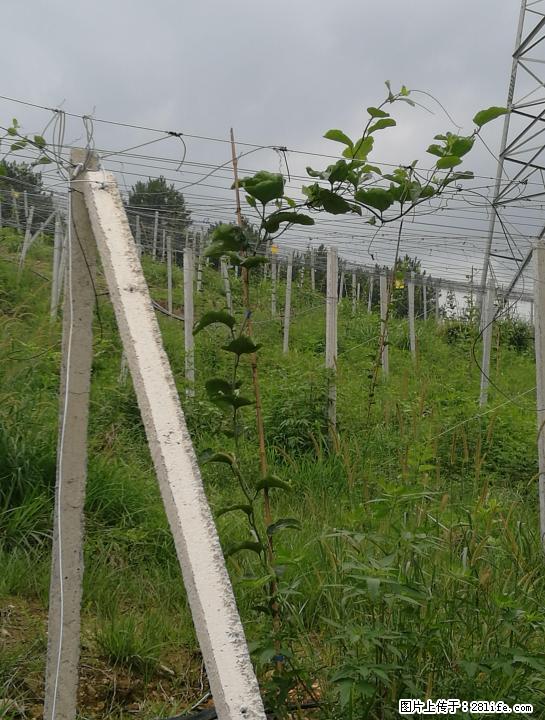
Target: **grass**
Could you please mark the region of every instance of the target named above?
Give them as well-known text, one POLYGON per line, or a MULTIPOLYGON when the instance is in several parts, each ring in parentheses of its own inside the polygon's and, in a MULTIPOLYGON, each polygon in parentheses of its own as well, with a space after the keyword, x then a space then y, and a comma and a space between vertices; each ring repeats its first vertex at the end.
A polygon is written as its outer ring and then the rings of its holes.
MULTIPOLYGON (((489 407, 485 415, 478 408, 479 373, 471 353, 474 334, 456 329, 456 323, 417 322, 419 359, 415 367, 408 350, 406 320, 394 320, 390 329, 390 378, 379 383, 368 423, 369 376, 376 351, 379 318, 362 307, 353 318, 349 301, 341 304, 339 322, 338 407, 339 439, 335 452, 328 451, 323 414, 326 388, 323 297, 296 283, 289 356, 281 352, 281 319, 270 319, 268 282, 256 287, 256 339, 265 345, 259 353, 270 470, 293 483, 291 492, 272 491, 275 517, 297 517, 302 531, 287 530, 277 540, 286 655, 303 680, 317 688, 322 702, 318 718, 396 718, 398 697, 446 697, 502 699, 507 702, 534 702, 537 718, 545 710, 545 576, 538 531, 536 446, 533 349, 520 329, 502 325, 499 350, 494 349, 489 407), (518 400, 508 404, 502 392, 518 400)), ((96 324, 89 440, 89 475, 87 492, 81 714, 96 717, 121 717, 130 707, 145 718, 178 713, 203 694, 201 663, 178 566, 130 380, 119 383, 120 345, 111 308, 102 296, 96 324)), ((0 247, 0 546, 0 595, 3 607, 12 606, 43 626, 46 618, 60 357, 60 323, 48 323, 49 283, 31 270, 48 276, 52 250, 47 242, 34 246, 20 284, 14 262, 18 239, 4 229, 0 247)), ((225 372, 228 360, 220 350, 222 330, 208 329, 196 338, 197 393, 193 400, 184 399, 182 324, 161 316, 159 320, 197 452, 230 444, 219 436, 222 414, 208 402, 202 386, 205 378, 225 372)), ((10 617, 2 616, 7 635, 0 638, 1 695, 24 706, 27 717, 39 716, 45 646, 30 621, 24 632, 14 633, 10 617), (14 672, 35 682, 12 682, 14 672)), ((269 691, 272 660, 270 618, 260 611, 262 582, 259 566, 248 552, 227 561, 263 691, 269 691)), ((213 510, 233 502, 238 489, 222 467, 207 464, 201 469, 213 510)), ((224 547, 248 535, 242 513, 230 513, 216 521, 224 547)), ((221 283, 213 270, 207 268, 196 311, 222 306, 221 283)), ((258 471, 252 410, 246 411, 247 435, 240 460, 249 472, 258 471)), ((143 258, 153 298, 166 299, 165 269, 143 258)), ((181 305, 181 274, 177 267, 175 306, 181 305)), ((238 281, 232 280, 235 306, 240 295, 238 281)))

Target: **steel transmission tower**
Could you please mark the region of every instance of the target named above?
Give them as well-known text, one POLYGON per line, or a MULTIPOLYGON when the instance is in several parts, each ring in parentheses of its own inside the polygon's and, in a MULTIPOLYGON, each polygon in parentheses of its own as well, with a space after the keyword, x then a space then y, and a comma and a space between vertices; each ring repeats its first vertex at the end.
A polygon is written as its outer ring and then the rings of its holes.
MULTIPOLYGON (((483 298, 494 253, 492 248, 500 230, 503 242, 507 241, 512 258, 518 265, 510 289, 514 286, 529 261, 531 254, 526 238, 526 255, 522 254, 501 218, 502 209, 510 206, 529 207, 529 203, 545 202, 545 0, 522 0, 508 91, 507 104, 508 112, 505 116, 493 196, 493 209, 489 224, 481 282, 481 298, 483 298)), ((538 236, 542 238, 545 233, 545 220, 538 236)))

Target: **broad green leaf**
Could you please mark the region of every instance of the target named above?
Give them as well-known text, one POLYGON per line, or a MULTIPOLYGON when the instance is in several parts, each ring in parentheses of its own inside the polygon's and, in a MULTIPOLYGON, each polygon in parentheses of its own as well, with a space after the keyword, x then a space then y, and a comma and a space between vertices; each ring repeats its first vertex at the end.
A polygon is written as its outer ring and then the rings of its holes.
POLYGON ((362 189, 357 191, 354 196, 355 199, 363 204, 377 209, 381 212, 383 212, 389 208, 393 203, 394 199, 391 192, 383 188, 376 187, 378 188, 371 188, 366 190, 362 189))
POLYGON ((336 129, 330 129, 324 134, 324 138, 339 142, 350 147, 353 147, 353 142, 345 133, 340 130, 336 129))
POLYGON ((307 215, 289 211, 281 211, 273 214, 263 221, 262 226, 267 232, 272 233, 276 232, 282 223, 296 224, 308 226, 314 225, 314 220, 307 215))
POLYGON ((256 492, 266 489, 271 489, 273 488, 287 490, 291 490, 292 486, 289 482, 284 480, 273 474, 269 474, 264 478, 260 479, 255 486, 256 492))
POLYGON ((49 164, 53 162, 53 160, 47 157, 41 157, 35 164, 49 164))
POLYGON ((328 166, 324 174, 325 178, 332 184, 336 182, 343 182, 347 178, 350 171, 350 167, 345 160, 341 159, 333 165, 328 166))
POLYGON ((385 118, 379 120, 370 127, 368 131, 370 134, 378 130, 384 129, 390 127, 396 126, 396 121, 392 118, 385 118))
POLYGON ((16 136, 17 135, 17 131, 15 127, 11 127, 7 129, 7 133, 12 136, 16 136))
POLYGON ((192 333, 195 335, 208 326, 215 323, 220 323, 225 325, 231 329, 235 326, 235 318, 225 311, 210 311, 205 313, 195 325, 192 333))
POLYGON ((428 198, 433 196, 437 191, 434 187, 430 185, 427 185, 423 187, 421 192, 420 197, 424 198, 428 198))
POLYGON ((250 206, 255 208, 256 206, 256 199, 253 197, 249 195, 245 195, 247 196, 245 197, 246 201, 250 206))
POLYGON ((235 504, 221 508, 216 511, 216 517, 220 517, 228 513, 236 511, 240 511, 245 512, 248 516, 252 514, 252 507, 247 504, 235 504))
POLYGON ((379 108, 373 107, 368 107, 367 110, 368 114, 372 117, 377 118, 384 118, 389 117, 389 113, 388 113, 383 110, 379 108))
POLYGON ((460 180, 470 179, 474 179, 474 173, 471 171, 462 171, 460 172, 454 173, 447 179, 442 181, 438 181, 438 184, 443 184, 447 185, 460 180))
POLYGON ((294 518, 283 518, 273 523, 267 527, 267 535, 271 536, 280 531, 284 529, 292 529, 301 530, 301 525, 300 521, 294 518))
POLYGON ((503 107, 493 106, 486 109, 482 110, 474 116, 473 121, 479 128, 491 121, 499 117, 508 113, 508 109, 503 107))
POLYGON ((284 193, 284 177, 280 174, 276 174, 265 171, 259 171, 253 176, 241 179, 239 185, 244 188, 247 193, 257 199, 264 205, 271 201, 282 197, 284 193))
POLYGON ((449 169, 454 167, 462 163, 461 158, 454 156, 446 156, 441 158, 437 161, 436 166, 439 169, 449 169))
POLYGON ((303 191, 309 198, 309 204, 313 207, 323 207, 323 209, 332 214, 342 214, 353 211, 353 207, 341 196, 316 184, 312 186, 303 187, 303 191))
POLYGON ((247 239, 242 229, 235 225, 221 224, 212 232, 211 237, 212 243, 205 251, 204 255, 208 257, 219 257, 234 251, 239 251, 247 249, 248 245, 247 239))
POLYGON ((0 163, 0 176, 4 176, 7 175, 7 170, 6 166, 2 163, 0 163))
POLYGON ((232 384, 226 380, 219 378, 210 378, 205 383, 205 387, 206 391, 209 396, 226 395, 232 394, 234 390, 232 384))
POLYGON ((311 177, 319 178, 323 178, 323 174, 321 171, 317 171, 313 169, 309 166, 307 166, 306 169, 307 174, 311 177))
POLYGON ((367 157, 373 148, 374 140, 372 136, 362 138, 355 142, 353 147, 346 148, 342 153, 343 157, 357 159, 357 160, 366 161, 367 157))
POLYGON ((255 344, 253 340, 250 337, 242 335, 233 340, 227 345, 222 347, 222 349, 240 356, 243 354, 250 354, 256 352, 261 346, 261 344, 255 344))
POLYGON ((259 555, 263 549, 261 544, 257 542, 249 541, 244 541, 230 547, 224 552, 224 556, 227 558, 239 552, 246 550, 254 552, 259 555))
POLYGON ((268 263, 268 258, 264 256, 259 255, 255 255, 247 258, 242 262, 240 264, 241 267, 248 269, 250 269, 260 265, 268 263))
POLYGON ((25 140, 21 140, 16 142, 11 145, 11 149, 12 151, 16 151, 25 148, 27 141, 25 140))
POLYGON ((445 148, 437 144, 431 144, 427 149, 426 153, 427 152, 434 155, 438 157, 443 157, 445 154, 445 148))
POLYGON ((47 143, 46 144, 46 140, 43 137, 35 134, 33 140, 35 145, 40 149, 45 147, 47 143))
POLYGON ((460 136, 452 141, 449 147, 449 152, 454 156, 458 157, 462 157, 468 153, 473 147, 475 140, 475 136, 460 136))

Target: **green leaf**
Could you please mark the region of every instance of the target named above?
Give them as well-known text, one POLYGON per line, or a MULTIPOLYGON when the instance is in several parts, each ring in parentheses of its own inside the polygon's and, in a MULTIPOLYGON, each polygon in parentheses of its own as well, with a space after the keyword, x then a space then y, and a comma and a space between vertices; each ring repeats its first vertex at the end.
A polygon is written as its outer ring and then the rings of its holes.
POLYGON ((202 453, 199 459, 201 464, 206 464, 212 462, 223 463, 228 464, 232 466, 236 464, 235 457, 231 453, 223 452, 214 452, 209 450, 202 453))
POLYGON ((354 196, 355 199, 363 204, 378 209, 381 213, 386 210, 395 202, 390 191, 383 188, 376 187, 365 190, 361 189, 356 192, 354 196))
POLYGON ((222 347, 222 349, 240 356, 243 354, 250 354, 256 352, 261 346, 261 344, 255 344, 253 340, 249 336, 241 335, 233 340, 227 345, 222 347))
POLYGON ((247 204, 254 208, 255 208, 257 203, 255 198, 249 195, 246 195, 245 197, 247 204))
POLYGON ((308 226, 314 225, 314 220, 308 216, 304 214, 288 211, 281 211, 273 214, 263 221, 262 226, 267 232, 272 233, 276 232, 282 223, 296 224, 308 226))
POLYGON ((41 157, 38 161, 33 164, 36 165, 42 165, 49 164, 53 162, 53 160, 47 157, 41 157))
POLYGON ((454 156, 458 157, 462 157, 468 153, 474 146, 475 138, 474 136, 459 136, 452 140, 449 146, 449 152, 454 156))
POLYGON ((33 141, 36 146, 41 149, 45 147, 47 143, 46 142, 46 141, 43 137, 38 135, 34 135, 33 141))
POLYGON ((309 199, 309 205, 313 207, 323 207, 323 209, 332 214, 342 214, 353 211, 353 207, 341 196, 316 184, 311 186, 303 187, 303 192, 309 199))
POLYGON ((243 230, 238 226, 227 224, 222 224, 215 228, 211 235, 212 244, 207 249, 204 254, 209 257, 220 256, 232 251, 238 251, 247 249, 248 245, 247 239, 243 230))
POLYGON ((244 188, 247 193, 257 199, 264 205, 271 201, 282 197, 284 193, 284 177, 280 174, 276 174, 265 171, 259 171, 253 176, 241 179, 239 185, 244 188))
POLYGON ((249 517, 253 511, 251 506, 247 504, 235 504, 221 508, 216 511, 216 517, 220 517, 228 513, 236 511, 240 511, 245 512, 249 517))
POLYGON ((263 549, 261 544, 257 542, 248 541, 244 541, 230 547, 224 552, 224 556, 227 558, 239 552, 246 550, 254 552, 259 555, 263 549))
POLYGON ((379 108, 373 107, 368 107, 367 110, 368 114, 372 117, 377 118, 384 118, 389 117, 389 113, 388 113, 383 110, 379 108))
POLYGON ((12 151, 16 151, 22 149, 26 146, 27 142, 26 140, 21 140, 16 142, 11 145, 11 149, 12 151))
POLYGON ((356 142, 352 148, 348 147, 342 153, 343 157, 366 161, 368 155, 373 149, 374 140, 372 136, 362 138, 356 142))
POLYGON ((491 121, 499 117, 508 113, 508 109, 503 107, 493 106, 487 109, 481 110, 474 116, 473 121, 479 128, 491 121))
POLYGON ((5 165, 6 164, 0 163, 0 176, 4 176, 7 175, 7 169, 5 165))
POLYGON ((287 490, 291 490, 292 486, 289 482, 284 480, 273 474, 269 474, 264 478, 260 479, 255 486, 256 492, 266 489, 271 489, 273 488, 287 490))
POLYGON ((15 127, 11 127, 7 129, 7 133, 11 136, 15 136, 17 135, 17 131, 15 127))
POLYGON ((392 118, 386 118, 384 119, 380 119, 369 128, 368 133, 372 133, 378 130, 384 129, 390 127, 396 126, 396 121, 392 118))
POLYGON ((260 265, 268 263, 268 257, 260 255, 256 255, 247 258, 242 262, 240 264, 241 267, 248 269, 250 269, 260 265))
POLYGON ((336 129, 330 129, 325 133, 323 137, 334 141, 339 142, 350 147, 353 147, 353 141, 344 133, 340 130, 336 129))
POLYGON ((207 393, 209 397, 216 396, 221 394, 226 395, 232 394, 234 390, 232 384, 226 380, 219 378, 210 378, 205 383, 205 388, 207 393))
POLYGON ((284 529, 292 529, 301 530, 301 522, 294 518, 283 518, 273 523, 267 527, 267 534, 269 537, 280 531, 284 529))
POLYGON ((454 156, 446 156, 441 158, 437 161, 436 166, 439 169, 449 169, 454 167, 462 163, 461 158, 454 156))
POLYGON ((443 157, 445 154, 445 148, 444 148, 439 145, 435 144, 431 144, 427 149, 426 153, 427 152, 434 155, 438 157, 443 157))
POLYGON ((220 323, 225 325, 231 329, 235 326, 235 318, 225 311, 210 311, 205 313, 195 325, 193 331, 193 335, 195 335, 210 325, 216 323, 220 323))

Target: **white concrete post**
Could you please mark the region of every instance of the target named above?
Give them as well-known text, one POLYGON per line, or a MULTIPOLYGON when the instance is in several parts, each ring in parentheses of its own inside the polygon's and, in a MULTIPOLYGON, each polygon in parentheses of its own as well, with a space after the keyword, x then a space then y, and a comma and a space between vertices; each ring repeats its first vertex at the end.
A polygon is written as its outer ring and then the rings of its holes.
POLYGON ((427 320, 428 315, 427 302, 427 286, 425 280, 424 281, 422 287, 423 312, 423 320, 427 320))
POLYGON ((170 233, 166 237, 166 246, 167 268, 167 308, 169 313, 172 314, 173 312, 173 304, 172 281, 172 260, 173 256, 172 249, 172 243, 170 233))
POLYGON ((381 359, 383 374, 387 377, 389 373, 389 357, 388 334, 387 320, 388 316, 388 301, 387 278, 385 273, 381 271, 380 278, 380 304, 381 332, 380 341, 382 350, 381 355, 381 359))
POLYGON ((534 300, 530 301, 530 308, 529 321, 531 326, 535 325, 534 324, 534 300))
POLYGON ((293 250, 290 250, 288 256, 288 261, 286 275, 286 283, 285 300, 284 317, 283 340, 283 352, 288 354, 289 346, 289 334, 291 311, 292 276, 293 258, 293 250))
POLYGON ((12 188, 11 192, 12 198, 12 212, 14 217, 16 228, 19 232, 21 231, 20 218, 17 196, 16 192, 12 188))
POLYGON ((161 339, 161 335, 114 176, 109 173, 98 172, 88 174, 89 183, 79 183, 79 189, 83 192, 94 232, 148 440, 165 508, 183 575, 186 591, 219 720, 265 720, 265 714, 213 518, 205 494, 196 458, 177 393, 174 379, 161 339))
POLYGON ((536 368, 536 398, 538 431, 537 436, 539 471, 539 484, 538 488, 540 516, 540 535, 542 546, 545 551, 545 241, 542 239, 537 241, 533 251, 535 267, 534 296, 534 325, 536 368))
POLYGON ((34 212, 34 206, 31 206, 27 217, 26 222, 25 232, 19 263, 19 274, 21 273, 25 262, 26 256, 31 244, 31 236, 32 224, 34 212))
POLYGON ((226 299, 227 307, 231 316, 233 313, 232 297, 229 278, 227 261, 223 256, 220 261, 220 265, 221 275, 223 280, 224 288, 226 299))
POLYGON ((435 290, 435 318, 438 325, 441 321, 440 306, 440 298, 441 292, 440 285, 436 283, 435 290))
POLYGON ((273 256, 271 258, 271 316, 276 317, 277 295, 277 270, 278 270, 276 258, 277 257, 273 256))
POLYGON ((142 253, 141 229, 140 217, 138 214, 136 217, 136 225, 135 240, 138 253, 139 257, 141 257, 142 253))
POLYGON ((369 315, 372 311, 373 290, 374 282, 374 277, 371 275, 369 278, 368 302, 367 307, 367 311, 369 315))
POLYGON ((489 383, 490 363, 494 315, 495 314, 494 305, 494 288, 491 282, 488 287, 483 305, 483 311, 481 315, 482 321, 482 348, 481 375, 479 405, 481 407, 487 404, 489 383))
POLYGON ((197 237, 197 282, 196 289, 198 293, 202 293, 202 283, 203 265, 202 261, 203 245, 204 243, 203 238, 203 234, 201 231, 197 237))
POLYGON ((53 258, 51 290, 50 311, 50 317, 52 320, 56 318, 57 314, 59 294, 59 276, 62 245, 62 231, 60 215, 57 213, 55 221, 53 258))
POLYGON ((304 284, 304 280, 305 270, 304 264, 302 264, 299 271, 299 287, 303 289, 304 284))
POLYGON ((357 273, 353 272, 351 278, 351 282, 352 304, 352 316, 355 316, 356 312, 356 274, 357 273))
POLYGON ((311 283, 311 287, 312 291, 315 291, 316 287, 315 278, 315 252, 314 248, 311 249, 310 258, 310 269, 311 283))
POLYGON ((186 391, 187 397, 195 397, 195 392, 194 386, 195 380, 194 341, 193 333, 194 313, 193 281, 194 273, 194 251, 187 244, 183 252, 184 286, 184 338, 185 360, 185 376, 187 384, 186 391))
POLYGON ((328 384, 328 403, 327 414, 330 434, 333 438, 336 433, 336 399, 337 395, 336 388, 337 344, 338 290, 337 284, 338 270, 338 256, 336 247, 329 247, 327 253, 326 311, 326 337, 325 364, 330 373, 328 384))
POLYGON ((2 204, 0 199, 0 228, 1 230, 3 226, 2 211, 2 204))
POLYGON ((166 249, 167 244, 166 239, 166 229, 163 229, 162 234, 162 243, 161 258, 164 262, 165 259, 167 248, 166 249))
MULTIPOLYGON (((80 617, 83 571, 83 541, 84 523, 83 516, 87 467, 87 434, 92 355, 92 324, 95 300, 93 280, 95 268, 96 247, 83 196, 81 179, 86 176, 81 174, 72 180, 71 205, 71 226, 69 234, 66 287, 64 300, 59 430, 57 449, 57 461, 51 577, 50 581, 47 656, 45 683, 44 720, 73 720, 76 716, 76 706, 80 644, 80 617)), ((96 166, 96 156, 88 157, 87 151, 71 150, 72 166, 87 162, 96 166)))
POLYGON ((361 298, 361 284, 359 281, 357 284, 356 294, 356 298, 358 304, 359 303, 361 298))
POLYGON ((344 291, 344 287, 345 275, 344 271, 341 271, 339 280, 338 291, 338 296, 339 302, 343 299, 344 291))
POLYGON ((409 328, 410 350, 414 360, 416 357, 416 345, 415 322, 415 299, 414 276, 414 272, 411 272, 407 285, 408 297, 408 320, 409 328))
POLYGON ((23 203, 25 219, 27 219, 29 214, 29 209, 27 192, 25 189, 23 192, 23 203))
POLYGON ((158 235, 159 221, 159 211, 155 211, 154 216, 153 236, 152 245, 152 255, 154 260, 156 260, 157 254, 158 235))

